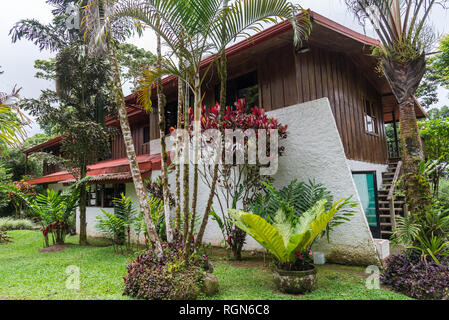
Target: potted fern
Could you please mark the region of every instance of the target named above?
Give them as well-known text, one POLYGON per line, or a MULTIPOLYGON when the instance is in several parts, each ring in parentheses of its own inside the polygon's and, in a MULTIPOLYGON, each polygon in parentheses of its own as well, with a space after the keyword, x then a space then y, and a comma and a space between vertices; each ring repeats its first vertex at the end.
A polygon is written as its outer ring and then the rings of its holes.
POLYGON ((241 211, 231 210, 230 214, 236 226, 240 228, 251 236, 272 254, 276 261, 276 267, 274 271, 274 281, 277 287, 281 292, 297 294, 312 290, 316 282, 316 267, 312 264, 311 253, 311 246, 316 239, 324 235, 325 232, 336 213, 351 203, 350 198, 340 200, 336 202, 327 211, 326 206, 328 200, 324 199, 317 202, 308 210, 298 217, 294 215, 292 210, 287 206, 282 206, 273 217, 271 223, 258 215, 241 211))

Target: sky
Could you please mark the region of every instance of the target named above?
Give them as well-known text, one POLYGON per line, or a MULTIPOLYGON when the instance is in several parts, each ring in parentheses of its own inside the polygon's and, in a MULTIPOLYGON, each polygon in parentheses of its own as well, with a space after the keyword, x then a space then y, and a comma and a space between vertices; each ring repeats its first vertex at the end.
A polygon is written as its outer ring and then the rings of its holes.
MULTIPOLYGON (((9 31, 16 22, 22 19, 36 19, 42 23, 48 23, 52 20, 51 7, 43 0, 17 0, 13 1, 2 1, 2 18, 0 24, 0 65, 4 74, 0 76, 0 92, 10 92, 15 85, 22 88, 21 97, 34 98, 39 97, 41 90, 54 87, 54 83, 44 80, 35 78, 34 61, 38 59, 49 59, 55 55, 49 51, 40 51, 31 41, 23 40, 13 44, 9 35, 9 31)), ((346 7, 343 0, 293 0, 294 4, 299 4, 306 9, 310 9, 354 30, 364 33, 363 29, 346 7)), ((449 34, 449 11, 436 6, 431 15, 433 26, 439 35, 449 34)), ((140 47, 155 52, 155 36, 151 31, 147 31, 142 38, 132 38, 126 41, 140 47)), ((449 105, 449 91, 440 87, 439 94, 440 101, 437 106, 449 105)), ((28 131, 28 135, 30 136, 41 131, 39 127, 34 121, 28 131)), ((368 32, 367 35, 374 36, 368 32)))

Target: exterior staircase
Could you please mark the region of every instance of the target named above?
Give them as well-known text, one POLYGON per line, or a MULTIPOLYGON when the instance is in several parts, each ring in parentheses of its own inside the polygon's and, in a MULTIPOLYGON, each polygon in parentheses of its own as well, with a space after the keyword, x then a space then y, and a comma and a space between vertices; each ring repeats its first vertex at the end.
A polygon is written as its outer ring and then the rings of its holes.
POLYGON ((392 232, 396 225, 395 217, 400 216, 404 216, 404 212, 406 212, 405 205, 405 200, 403 196, 394 196, 395 186, 395 182, 397 182, 400 176, 402 164, 402 161, 389 162, 388 171, 382 174, 383 181, 382 185, 382 189, 378 191, 379 217, 380 221, 381 237, 384 239, 390 239, 392 232))

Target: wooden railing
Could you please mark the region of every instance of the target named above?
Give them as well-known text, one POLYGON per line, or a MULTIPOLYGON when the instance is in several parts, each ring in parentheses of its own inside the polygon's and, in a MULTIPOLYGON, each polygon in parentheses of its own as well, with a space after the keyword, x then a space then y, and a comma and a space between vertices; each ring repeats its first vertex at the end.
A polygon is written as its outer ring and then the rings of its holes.
POLYGON ((396 228, 396 224, 395 203, 395 197, 394 195, 396 187, 397 182, 399 179, 402 167, 402 161, 399 161, 397 165, 393 179, 391 183, 391 186, 388 194, 387 201, 389 201, 390 213, 390 217, 392 226, 392 230, 396 228))

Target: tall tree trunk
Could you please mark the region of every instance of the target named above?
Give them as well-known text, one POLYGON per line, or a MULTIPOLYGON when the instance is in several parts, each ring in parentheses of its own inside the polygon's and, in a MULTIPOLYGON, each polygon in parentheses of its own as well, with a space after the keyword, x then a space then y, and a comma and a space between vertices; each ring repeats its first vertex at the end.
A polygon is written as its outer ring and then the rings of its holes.
MULTIPOLYGON (((166 127, 165 118, 165 111, 166 99, 163 93, 162 80, 160 77, 157 81, 158 111, 159 113, 159 128, 160 134, 161 154, 162 159, 161 163, 162 179, 163 196, 164 208, 166 232, 167 240, 169 243, 173 242, 173 234, 171 220, 171 214, 169 190, 168 179, 168 155, 166 150, 165 131, 166 127)), ((161 68, 162 67, 161 38, 159 34, 157 36, 157 49, 158 67, 161 68)))
POLYGON ((178 77, 178 97, 177 120, 176 155, 178 159, 178 163, 176 166, 176 207, 175 211, 176 215, 176 228, 178 233, 180 233, 181 229, 181 184, 180 180, 181 172, 180 152, 181 148, 180 144, 182 140, 180 138, 181 127, 183 108, 184 90, 184 86, 182 80, 178 77))
MULTIPOLYGON (((220 159, 216 158, 212 177, 211 188, 210 192, 204 213, 202 223, 199 230, 196 241, 195 245, 196 251, 201 247, 205 231, 209 218, 210 213, 215 195, 216 186, 218 179, 219 167, 220 159)), ((221 54, 219 71, 220 75, 220 109, 218 121, 218 128, 222 135, 222 139, 224 139, 224 130, 222 121, 226 104, 227 77, 227 61, 226 52, 224 48, 221 54)), ((221 148, 221 141, 220 146, 221 148)))
POLYGON ((187 236, 185 240, 186 244, 186 258, 190 255, 190 251, 192 246, 192 240, 194 232, 195 222, 197 210, 198 182, 198 165, 200 154, 201 116, 201 82, 200 77, 199 70, 196 70, 195 74, 194 83, 194 98, 195 100, 194 105, 193 142, 194 164, 193 191, 192 199, 192 203, 191 207, 192 211, 189 224, 190 224, 189 229, 187 236))
POLYGON ((415 105, 413 97, 410 97, 399 105, 400 113, 401 134, 402 152, 403 167, 405 175, 405 185, 406 199, 409 210, 413 213, 420 215, 425 213, 431 203, 430 185, 428 179, 419 173, 419 165, 424 159, 423 149, 419 133, 415 111, 415 105))
POLYGON ((80 203, 79 207, 80 213, 80 227, 79 244, 82 245, 86 245, 88 244, 87 239, 87 233, 86 212, 86 208, 87 194, 85 185, 81 186, 80 187, 80 203))
POLYGON ((115 100, 118 110, 118 116, 120 124, 131 173, 140 209, 143 215, 149 239, 157 257, 162 257, 162 248, 151 214, 147 198, 147 194, 144 186, 137 159, 134 144, 128 119, 125 101, 121 85, 120 72, 114 46, 114 44, 111 39, 108 45, 108 53, 112 68, 113 79, 115 88, 114 92, 115 96, 115 100))
POLYGON ((189 131, 190 121, 189 117, 190 99, 190 91, 188 86, 186 85, 185 95, 184 114, 184 135, 183 139, 184 143, 183 160, 184 161, 183 168, 183 234, 184 244, 186 245, 188 241, 187 239, 189 228, 189 216, 190 212, 189 209, 190 187, 190 140, 189 131))
MULTIPOLYGON (((79 244, 82 245, 86 245, 88 244, 87 239, 87 233, 86 212, 87 192, 85 182, 80 185, 80 201, 79 205, 80 215, 79 217, 80 221, 80 225, 79 244)), ((80 179, 84 179, 86 176, 87 169, 85 166, 81 171, 80 175, 80 179)))
POLYGON ((416 119, 414 95, 426 70, 426 66, 425 55, 407 63, 403 63, 385 59, 382 62, 382 68, 399 105, 400 115, 402 154, 405 188, 406 201, 409 209, 412 214, 421 215, 425 213, 431 203, 430 186, 428 178, 419 172, 419 165, 424 159, 424 154, 416 119))

